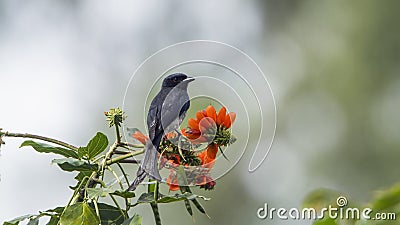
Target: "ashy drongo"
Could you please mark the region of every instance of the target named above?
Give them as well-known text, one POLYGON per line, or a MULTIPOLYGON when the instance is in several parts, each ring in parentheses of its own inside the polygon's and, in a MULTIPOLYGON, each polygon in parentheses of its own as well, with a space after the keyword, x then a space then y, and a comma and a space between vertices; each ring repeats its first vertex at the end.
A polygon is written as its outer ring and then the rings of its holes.
POLYGON ((137 177, 127 190, 133 191, 144 179, 148 174, 151 179, 159 180, 162 179, 159 173, 158 164, 158 158, 159 146, 162 139, 167 133, 178 129, 185 116, 190 104, 189 95, 188 97, 187 88, 189 83, 195 79, 182 73, 176 73, 166 77, 163 81, 161 89, 152 101, 147 116, 147 121, 149 140, 145 146, 145 154, 137 173, 137 177))

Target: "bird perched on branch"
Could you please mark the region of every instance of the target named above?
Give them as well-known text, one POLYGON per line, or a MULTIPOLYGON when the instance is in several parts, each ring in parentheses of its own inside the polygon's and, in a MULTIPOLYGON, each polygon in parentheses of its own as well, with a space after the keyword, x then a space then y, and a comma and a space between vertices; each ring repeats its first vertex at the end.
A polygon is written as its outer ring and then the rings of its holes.
POLYGON ((137 177, 127 190, 132 191, 146 178, 147 174, 151 179, 160 180, 162 179, 159 173, 158 164, 158 152, 160 152, 159 147, 161 141, 165 134, 178 129, 185 116, 190 104, 190 102, 187 90, 189 82, 194 81, 194 78, 188 76, 182 73, 175 73, 166 77, 163 81, 161 89, 151 102, 147 117, 147 121, 149 140, 145 146, 145 154, 137 173, 137 177))

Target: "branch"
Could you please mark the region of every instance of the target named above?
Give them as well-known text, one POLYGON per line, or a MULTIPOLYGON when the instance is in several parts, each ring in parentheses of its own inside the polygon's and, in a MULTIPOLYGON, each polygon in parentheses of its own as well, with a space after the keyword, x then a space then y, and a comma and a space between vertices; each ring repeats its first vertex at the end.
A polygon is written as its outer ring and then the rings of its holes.
POLYGON ((124 159, 126 160, 122 160, 118 163, 125 163, 136 164, 140 164, 141 161, 140 160, 132 159, 124 159))
POLYGON ((117 145, 120 147, 127 147, 138 148, 142 148, 145 146, 142 144, 134 144, 126 142, 121 142, 117 145))
POLYGON ((112 165, 112 164, 120 162, 128 158, 138 155, 143 154, 145 150, 144 149, 142 150, 136 151, 123 155, 110 159, 106 161, 106 165, 112 165))
POLYGON ((24 133, 26 134, 18 133, 11 133, 7 131, 2 133, 0 128, 0 143, 3 144, 5 144, 4 143, 1 138, 2 137, 14 137, 27 138, 36 139, 52 143, 65 147, 69 149, 77 151, 78 149, 78 148, 65 142, 51 138, 46 137, 32 134, 24 133))

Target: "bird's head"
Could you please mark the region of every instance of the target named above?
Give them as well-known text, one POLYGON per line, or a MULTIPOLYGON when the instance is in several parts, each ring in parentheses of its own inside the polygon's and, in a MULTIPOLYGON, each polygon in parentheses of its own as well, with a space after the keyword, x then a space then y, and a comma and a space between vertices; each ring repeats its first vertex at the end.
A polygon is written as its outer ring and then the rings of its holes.
POLYGON ((166 77, 163 81, 162 87, 175 87, 179 85, 179 86, 186 87, 189 82, 194 81, 194 78, 188 76, 182 73, 174 73, 176 74, 172 74, 166 77))

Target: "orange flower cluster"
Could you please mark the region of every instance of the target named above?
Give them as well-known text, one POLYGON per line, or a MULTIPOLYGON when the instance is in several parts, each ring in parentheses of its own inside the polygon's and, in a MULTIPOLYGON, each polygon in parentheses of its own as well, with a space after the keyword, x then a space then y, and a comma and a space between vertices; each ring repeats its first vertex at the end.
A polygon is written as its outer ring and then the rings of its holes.
POLYGON ((229 129, 235 120, 237 115, 234 112, 226 113, 226 108, 224 107, 221 108, 217 114, 216 109, 211 105, 204 110, 202 110, 196 113, 196 119, 192 118, 189 119, 188 122, 189 129, 182 129, 182 134, 186 136, 190 140, 194 143, 202 143, 210 141, 208 137, 210 132, 214 132, 219 129, 229 129))
MULTIPOLYGON (((232 142, 230 139, 231 134, 228 130, 234 122, 236 118, 236 114, 233 112, 227 113, 226 108, 222 107, 217 114, 214 107, 210 104, 207 108, 196 113, 196 118, 190 118, 188 121, 188 127, 181 130, 182 134, 192 143, 195 144, 208 143, 206 149, 199 153, 194 153, 196 157, 201 163, 197 166, 201 166, 203 173, 195 174, 192 182, 196 185, 207 190, 212 189, 216 183, 209 175, 209 171, 214 165, 218 150, 221 146, 225 146, 232 142)), ((183 160, 179 154, 168 154, 165 160, 160 163, 165 164, 166 160, 174 167, 181 165, 187 167, 192 166, 185 160, 183 160)), ((175 191, 180 189, 179 186, 176 171, 171 168, 171 172, 166 181, 169 186, 171 191, 175 191)), ((131 136, 140 142, 144 144, 148 141, 148 137, 144 135, 141 132, 137 131, 131 136)), ((176 136, 168 134, 166 139, 176 136)))

